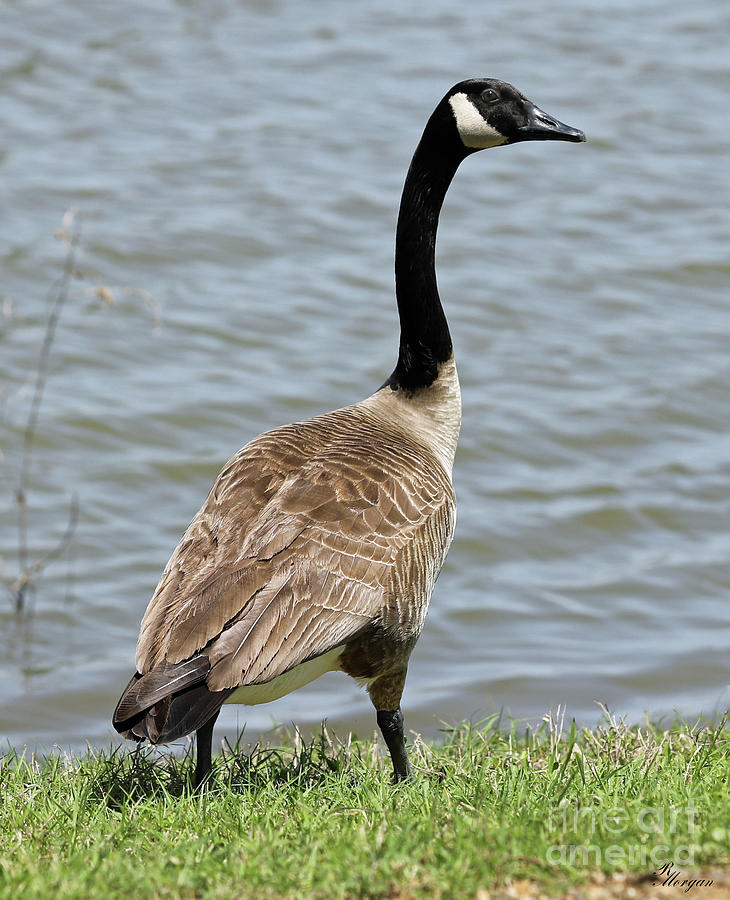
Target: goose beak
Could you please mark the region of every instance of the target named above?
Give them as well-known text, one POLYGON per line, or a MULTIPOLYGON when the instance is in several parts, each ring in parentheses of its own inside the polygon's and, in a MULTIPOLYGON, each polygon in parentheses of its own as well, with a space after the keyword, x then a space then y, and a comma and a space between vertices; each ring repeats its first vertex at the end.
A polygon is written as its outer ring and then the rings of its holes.
POLYGON ((520 141, 535 140, 561 140, 573 142, 585 142, 585 134, 580 130, 567 125, 550 116, 538 107, 528 101, 525 105, 528 116, 528 122, 517 129, 520 141))

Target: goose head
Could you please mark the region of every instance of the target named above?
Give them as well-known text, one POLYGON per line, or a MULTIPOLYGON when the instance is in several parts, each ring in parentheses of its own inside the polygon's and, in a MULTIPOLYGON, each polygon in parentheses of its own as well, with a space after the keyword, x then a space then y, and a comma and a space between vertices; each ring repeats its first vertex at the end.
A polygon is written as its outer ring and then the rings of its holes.
POLYGON ((557 140, 575 142, 585 141, 585 136, 582 131, 564 124, 542 110, 510 84, 493 78, 480 78, 463 81, 453 87, 442 101, 444 112, 448 107, 460 140, 467 153, 491 147, 527 141, 557 140))

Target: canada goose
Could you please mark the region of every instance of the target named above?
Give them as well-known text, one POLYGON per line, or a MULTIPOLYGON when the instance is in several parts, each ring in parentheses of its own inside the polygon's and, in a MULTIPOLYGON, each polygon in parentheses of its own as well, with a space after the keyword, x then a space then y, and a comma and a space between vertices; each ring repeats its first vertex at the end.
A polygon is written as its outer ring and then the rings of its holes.
POLYGON ((210 773, 213 726, 223 702, 258 704, 281 697, 331 670, 340 669, 367 686, 398 782, 410 775, 400 704, 409 657, 423 626, 431 593, 454 533, 455 505, 451 476, 461 419, 460 392, 449 331, 437 290, 434 256, 438 218, 446 191, 461 161, 479 149, 532 140, 585 141, 583 133, 548 116, 508 83, 484 78, 459 82, 442 99, 428 121, 405 180, 397 226, 395 267, 401 343, 396 368, 382 387, 360 403, 265 433, 249 442, 226 464, 170 559, 143 618, 136 654, 136 670, 113 713, 113 726, 127 738, 165 744, 195 731, 197 739, 196 786, 210 773))

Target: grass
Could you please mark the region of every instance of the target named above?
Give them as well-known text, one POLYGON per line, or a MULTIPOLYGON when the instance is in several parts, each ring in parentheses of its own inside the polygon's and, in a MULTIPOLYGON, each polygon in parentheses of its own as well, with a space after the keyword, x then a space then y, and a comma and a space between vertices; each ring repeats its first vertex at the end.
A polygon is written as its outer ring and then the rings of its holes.
POLYGON ((595 730, 563 729, 549 716, 540 729, 526 731, 495 719, 451 730, 440 743, 413 742, 410 753, 419 776, 409 784, 390 785, 390 766, 374 740, 337 742, 324 731, 312 741, 282 735, 281 748, 234 746, 216 760, 216 787, 202 797, 189 792, 190 760, 120 748, 73 757, 26 758, 10 751, 0 757, 0 898, 257 898, 487 898, 529 879, 533 890, 557 894, 600 873, 631 871, 645 876, 667 858, 684 873, 729 863, 730 809, 727 786, 730 773, 730 732, 724 723, 636 728, 608 719, 595 730))

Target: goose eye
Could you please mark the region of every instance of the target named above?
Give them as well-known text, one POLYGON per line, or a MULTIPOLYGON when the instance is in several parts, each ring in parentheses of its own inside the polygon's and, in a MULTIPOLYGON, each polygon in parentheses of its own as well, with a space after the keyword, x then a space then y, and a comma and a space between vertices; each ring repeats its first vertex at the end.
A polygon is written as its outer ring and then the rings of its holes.
POLYGON ((483 101, 491 103, 496 101, 499 99, 498 95, 496 91, 490 88, 489 88, 482 91, 480 96, 483 101))

